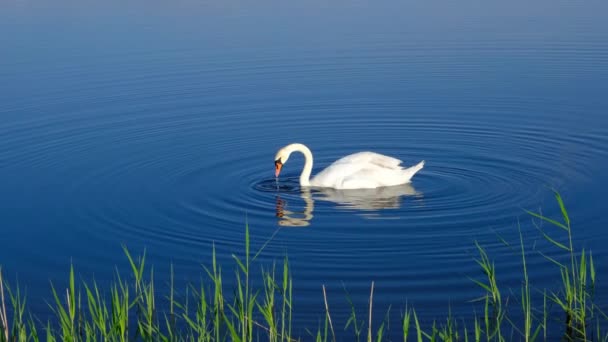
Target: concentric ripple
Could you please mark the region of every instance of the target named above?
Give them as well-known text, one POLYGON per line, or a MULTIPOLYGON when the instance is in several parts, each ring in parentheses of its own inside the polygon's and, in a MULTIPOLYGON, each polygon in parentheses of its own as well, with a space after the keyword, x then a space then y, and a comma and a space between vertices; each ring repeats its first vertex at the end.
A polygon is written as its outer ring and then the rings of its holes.
MULTIPOLYGON (((224 21, 214 30, 200 30, 198 18, 195 30, 186 25, 156 32, 120 30, 125 42, 106 37, 112 49, 90 46, 90 36, 104 34, 93 30, 70 38, 50 33, 49 43, 26 47, 10 37, 0 37, 14 58, 0 60, 0 188, 3 194, 4 239, 0 253, 0 263, 25 272, 23 277, 44 285, 73 259, 89 274, 112 277, 99 268, 123 263, 121 244, 150 252, 152 261, 180 264, 187 278, 198 276, 200 263, 208 261, 214 246, 221 263, 242 251, 245 226, 250 229, 253 246, 263 262, 290 255, 303 305, 311 305, 322 280, 338 287, 343 280, 353 291, 368 290, 370 280, 376 280, 387 297, 378 296, 379 305, 403 298, 419 299, 430 309, 473 299, 468 276, 478 271, 471 259, 473 240, 498 249, 497 262, 505 264, 507 281, 515 281, 519 259, 511 260, 501 241, 519 241, 519 226, 527 237, 537 232, 522 210, 548 206, 547 214, 559 214, 550 200, 553 187, 567 194, 581 230, 577 238, 590 247, 604 246, 608 240, 598 227, 605 224, 600 198, 608 180, 608 134, 603 87, 608 81, 608 45, 603 34, 578 31, 578 26, 560 36, 535 30, 504 33, 460 27, 448 35, 419 31, 390 22, 366 30, 341 34, 333 30, 349 22, 306 27, 286 40, 278 34, 225 31, 224 21), (313 175, 343 155, 369 150, 400 158, 406 166, 425 160, 427 166, 407 185, 379 189, 346 191, 300 188, 298 178, 304 158, 293 154, 278 180, 274 178, 273 156, 280 147, 293 142, 306 143, 314 153, 313 175), (149 43, 173 34, 162 46, 149 43)), ((540 267, 530 273, 542 278, 551 271, 540 267)), ((594 255, 599 263, 608 257, 601 247, 594 255)), ((365 21, 371 17, 357 11, 350 13, 365 21)))

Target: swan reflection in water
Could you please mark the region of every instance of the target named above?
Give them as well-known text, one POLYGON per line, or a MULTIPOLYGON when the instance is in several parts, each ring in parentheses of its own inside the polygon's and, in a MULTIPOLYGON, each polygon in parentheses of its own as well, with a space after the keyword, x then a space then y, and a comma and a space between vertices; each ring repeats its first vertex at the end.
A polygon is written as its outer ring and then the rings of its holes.
POLYGON ((310 225, 313 216, 315 200, 327 201, 337 204, 337 208, 362 211, 365 216, 380 210, 391 209, 399 209, 403 203, 404 197, 411 196, 421 196, 422 194, 418 192, 409 184, 369 189, 353 189, 345 190, 330 188, 313 188, 303 187, 299 194, 305 205, 303 211, 292 211, 287 209, 288 205, 287 201, 278 196, 276 198, 276 214, 279 226, 300 227, 305 227, 310 225))

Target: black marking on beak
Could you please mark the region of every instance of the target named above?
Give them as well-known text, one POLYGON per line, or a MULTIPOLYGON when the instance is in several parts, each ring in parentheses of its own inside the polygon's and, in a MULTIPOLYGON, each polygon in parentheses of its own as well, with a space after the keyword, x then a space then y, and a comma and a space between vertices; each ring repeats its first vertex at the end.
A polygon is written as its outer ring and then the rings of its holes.
POLYGON ((275 161, 275 166, 280 166, 284 163, 281 162, 281 158, 280 158, 276 160, 275 161))

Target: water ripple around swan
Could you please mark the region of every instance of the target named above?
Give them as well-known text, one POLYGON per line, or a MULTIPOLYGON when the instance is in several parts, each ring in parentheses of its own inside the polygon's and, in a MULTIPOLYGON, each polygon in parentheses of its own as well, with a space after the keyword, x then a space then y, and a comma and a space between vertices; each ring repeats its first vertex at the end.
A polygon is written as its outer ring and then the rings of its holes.
MULTIPOLYGON (((141 46, 140 42, 156 41, 158 32, 137 40, 124 29, 126 42, 107 50, 91 46, 86 31, 66 30, 78 44, 60 37, 26 48, 12 37, 0 37, 0 43, 13 58, 0 58, 0 188, 5 195, 1 214, 6 218, 0 260, 9 269, 21 269, 30 288, 62 273, 72 259, 84 274, 112 280, 113 264, 123 264, 122 243, 138 251, 146 249, 162 275, 168 262, 174 262, 187 282, 200 275, 200 263, 208 264, 213 246, 221 262, 232 262, 232 253, 242 252, 245 225, 249 226, 254 250, 263 247, 262 262, 290 255, 302 306, 310 309, 317 297, 321 280, 339 289, 343 280, 353 292, 367 291, 371 279, 379 285, 378 306, 407 298, 422 302, 432 316, 451 303, 466 303, 476 296, 467 277, 479 271, 472 259, 475 240, 497 251, 497 263, 504 266, 506 282, 517 282, 519 262, 500 241, 519 242, 519 225, 527 237, 538 233, 523 211, 546 206, 548 214, 559 214, 551 200, 551 188, 563 190, 580 231, 578 241, 594 250, 599 265, 608 258, 602 248, 608 241, 602 230, 602 190, 608 182, 604 171, 608 163, 608 131, 602 87, 608 79, 608 45, 602 30, 584 31, 584 25, 563 27, 570 35, 553 35, 541 30, 486 33, 463 27, 447 36, 396 27, 397 20, 360 33, 335 36, 333 20, 321 34, 316 26, 307 28, 319 34, 313 44, 304 39, 291 43, 274 34, 261 34, 248 45, 235 44, 233 31, 195 29, 177 25, 181 38, 161 47, 141 46), (314 153, 314 174, 344 155, 368 149, 402 159, 407 166, 426 159, 426 167, 406 186, 365 191, 343 191, 301 188, 298 181, 304 158, 294 154, 277 181, 274 177, 273 158, 277 149, 291 142, 306 143, 314 153), (226 36, 219 39, 211 33, 222 31, 226 36)), ((552 270, 538 266, 532 274, 542 281, 552 270)), ((314 309, 300 314, 315 325, 314 309)), ((11 18, 0 12, 0 29, 11 18)), ((6 31, 28 35, 29 30, 6 31)), ((541 263, 532 255, 530 265, 541 263)))

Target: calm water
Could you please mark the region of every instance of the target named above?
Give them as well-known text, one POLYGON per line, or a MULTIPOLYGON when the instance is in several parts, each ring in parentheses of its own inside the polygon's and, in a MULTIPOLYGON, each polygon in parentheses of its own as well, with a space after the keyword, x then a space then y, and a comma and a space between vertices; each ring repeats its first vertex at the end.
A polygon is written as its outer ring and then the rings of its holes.
MULTIPOLYGON (((342 321, 349 308, 344 297, 343 283, 364 317, 371 280, 377 282, 374 305, 380 318, 393 303, 392 317, 397 320, 406 302, 415 306, 423 320, 442 319, 450 306, 454 316, 472 317, 472 300, 482 293, 467 277, 480 275, 473 241, 479 241, 496 261, 499 279, 505 288, 520 288, 520 258, 499 240, 517 243, 520 223, 529 255, 531 282, 538 288, 557 288, 560 274, 532 248, 554 255, 523 210, 543 208, 545 215, 559 215, 550 188, 562 192, 573 220, 576 246, 593 249, 600 278, 600 293, 607 293, 608 241, 605 193, 608 185, 608 27, 606 2, 540 1, 490 5, 480 1, 415 3, 402 1, 294 2, 183 1, 130 4, 81 2, 6 1, 0 4, 0 262, 6 275, 28 288, 31 309, 43 316, 48 313, 49 283, 64 284, 71 261, 84 279, 94 279, 103 284, 113 280, 114 266, 127 270, 121 243, 140 254, 145 247, 159 283, 165 285, 170 263, 174 263, 178 287, 202 277, 201 263, 208 265, 213 243, 226 270, 232 268, 231 253, 242 253, 245 224, 249 224, 254 250, 267 243, 259 261, 264 265, 287 254, 293 267, 296 302, 294 322, 304 337, 303 327, 316 328, 323 311, 322 284, 326 284, 335 321, 342 321), (277 149, 293 141, 307 144, 316 156, 313 174, 345 154, 369 149, 399 158, 407 165, 426 159, 427 165, 408 186, 362 192, 300 190, 297 180, 304 158, 293 155, 276 184, 272 159, 277 149)), ((599 302, 607 309, 606 295, 599 302)))

